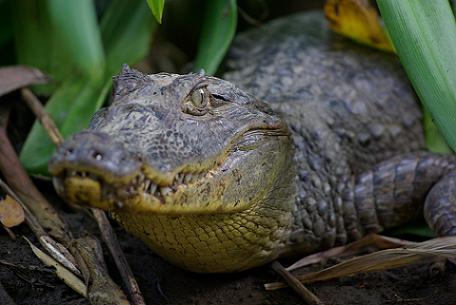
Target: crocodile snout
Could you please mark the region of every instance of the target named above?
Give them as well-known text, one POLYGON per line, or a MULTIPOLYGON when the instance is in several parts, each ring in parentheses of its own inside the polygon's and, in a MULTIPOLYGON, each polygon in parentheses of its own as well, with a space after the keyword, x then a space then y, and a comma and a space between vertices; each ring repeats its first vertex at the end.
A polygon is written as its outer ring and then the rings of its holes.
POLYGON ((120 177, 130 175, 136 172, 140 169, 141 163, 140 158, 135 154, 127 150, 123 144, 116 142, 114 138, 106 133, 100 132, 87 131, 76 134, 64 142, 52 158, 49 164, 49 170, 51 174, 57 175, 66 170, 81 171, 88 171, 97 174, 120 177))

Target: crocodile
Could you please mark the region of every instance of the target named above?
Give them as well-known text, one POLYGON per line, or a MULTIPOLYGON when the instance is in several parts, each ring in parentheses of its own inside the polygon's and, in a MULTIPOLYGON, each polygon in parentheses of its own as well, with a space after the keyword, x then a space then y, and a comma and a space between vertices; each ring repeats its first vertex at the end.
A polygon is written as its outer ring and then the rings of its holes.
POLYGON ((456 231, 453 200, 455 157, 425 151, 421 111, 414 94, 396 57, 357 45, 329 31, 322 15, 312 12, 279 19, 236 37, 226 62, 227 70, 222 79, 198 73, 181 75, 168 73, 146 75, 127 66, 114 79, 112 104, 96 112, 87 129, 68 138, 58 149, 48 165, 56 190, 67 202, 107 210, 129 232, 143 240, 156 253, 173 264, 195 272, 236 272, 261 265, 283 256, 311 253, 353 241, 371 233, 397 226, 423 214, 431 228, 439 235, 453 235, 456 231))

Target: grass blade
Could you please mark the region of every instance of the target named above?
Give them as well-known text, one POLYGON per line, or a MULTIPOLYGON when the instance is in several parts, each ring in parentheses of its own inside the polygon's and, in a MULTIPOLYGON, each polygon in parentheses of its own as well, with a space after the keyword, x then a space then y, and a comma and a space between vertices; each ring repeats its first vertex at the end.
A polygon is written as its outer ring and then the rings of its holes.
POLYGON ((164 0, 147 0, 147 3, 153 15, 159 24, 160 22, 161 24, 164 5, 164 0))
POLYGON ((237 8, 235 0, 231 0, 227 1, 223 0, 208 0, 206 3, 206 8, 203 26, 198 47, 198 51, 195 63, 194 70, 198 71, 203 68, 207 74, 211 75, 215 73, 227 50, 234 36, 237 23, 237 8))
POLYGON ((456 150, 456 134, 453 130, 456 126, 456 67, 453 62, 456 57, 456 24, 448 0, 435 0, 431 1, 425 0, 377 0, 383 19, 403 65, 421 101, 429 111, 437 126, 440 130, 451 148, 456 150))

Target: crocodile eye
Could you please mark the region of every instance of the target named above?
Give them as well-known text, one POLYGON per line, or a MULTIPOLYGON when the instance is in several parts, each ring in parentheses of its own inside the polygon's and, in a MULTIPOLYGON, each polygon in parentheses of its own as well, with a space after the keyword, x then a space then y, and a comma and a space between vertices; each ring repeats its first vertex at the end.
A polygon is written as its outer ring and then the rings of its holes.
POLYGON ((203 88, 197 88, 192 91, 187 97, 184 101, 182 107, 183 112, 194 115, 200 116, 206 114, 208 109, 207 108, 210 98, 210 94, 204 86, 203 88))
POLYGON ((191 94, 191 102, 192 102, 194 106, 200 108, 205 106, 204 103, 207 103, 205 94, 204 89, 200 88, 201 89, 194 90, 191 94))

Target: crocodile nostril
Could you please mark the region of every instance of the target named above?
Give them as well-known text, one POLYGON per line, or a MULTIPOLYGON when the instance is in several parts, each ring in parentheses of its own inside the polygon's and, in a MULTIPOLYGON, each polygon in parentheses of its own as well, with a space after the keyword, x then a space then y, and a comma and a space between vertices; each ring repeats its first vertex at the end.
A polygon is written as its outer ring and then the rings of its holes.
POLYGON ((98 161, 101 161, 103 159, 103 155, 100 153, 96 151, 96 153, 95 151, 92 155, 92 157, 98 161))
POLYGON ((74 150, 73 148, 68 148, 65 153, 66 155, 70 155, 73 154, 74 150))

